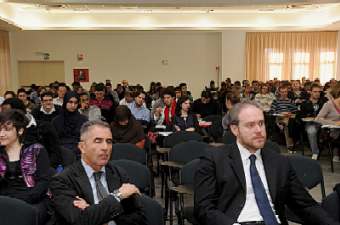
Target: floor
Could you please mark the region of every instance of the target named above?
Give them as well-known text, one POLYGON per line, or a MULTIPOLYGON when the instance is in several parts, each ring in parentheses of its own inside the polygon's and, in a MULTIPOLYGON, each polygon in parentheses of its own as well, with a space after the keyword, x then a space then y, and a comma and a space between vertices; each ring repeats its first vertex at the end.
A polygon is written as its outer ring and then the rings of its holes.
MULTIPOLYGON (((334 187, 336 183, 340 183, 340 163, 334 163, 334 173, 331 172, 331 170, 329 158, 327 155, 322 155, 319 160, 320 163, 323 171, 323 173, 325 184, 326 195, 327 195, 332 192, 333 188, 334 187)), ((164 199, 160 198, 161 182, 160 177, 156 177, 155 181, 156 191, 156 195, 155 199, 161 203, 164 207, 164 199)), ((310 190, 309 191, 311 195, 312 195, 314 199, 320 202, 322 198, 321 197, 321 192, 320 185, 319 185, 310 190)), ((185 199, 185 205, 192 205, 192 199, 189 195, 185 199)), ((286 149, 282 146, 281 145, 282 154, 288 154, 286 149)), ((307 149, 305 153, 306 157, 310 157, 311 153, 307 149)), ((177 223, 176 217, 174 217, 174 224, 176 225, 177 223)), ((169 221, 167 219, 166 225, 168 225, 169 221)), ((291 225, 295 225, 295 223, 288 223, 291 225)), ((302 153, 298 151, 296 154, 300 154, 302 153)), ((187 221, 186 224, 190 224, 187 221)))

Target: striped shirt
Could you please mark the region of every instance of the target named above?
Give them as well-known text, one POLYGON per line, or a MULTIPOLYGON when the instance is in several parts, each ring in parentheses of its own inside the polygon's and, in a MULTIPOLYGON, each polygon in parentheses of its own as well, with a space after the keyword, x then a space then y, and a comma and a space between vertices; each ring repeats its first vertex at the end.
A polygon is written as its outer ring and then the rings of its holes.
POLYGON ((291 99, 274 99, 272 103, 270 112, 275 114, 279 114, 285 112, 294 112, 298 110, 297 106, 295 105, 291 99))

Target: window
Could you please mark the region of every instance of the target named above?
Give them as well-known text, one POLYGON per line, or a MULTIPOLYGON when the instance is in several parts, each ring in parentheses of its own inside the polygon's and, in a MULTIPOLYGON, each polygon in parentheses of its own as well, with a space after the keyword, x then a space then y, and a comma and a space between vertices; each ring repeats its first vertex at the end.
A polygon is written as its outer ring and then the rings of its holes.
POLYGON ((271 49, 268 49, 268 76, 269 80, 273 80, 275 78, 281 80, 282 76, 283 62, 283 53, 279 52, 275 52, 271 49))
POLYGON ((328 51, 330 52, 321 52, 320 55, 320 65, 319 69, 320 81, 321 83, 325 83, 335 77, 335 52, 328 51))
POLYGON ((293 64, 292 79, 295 80, 301 80, 302 77, 304 77, 308 78, 309 76, 309 69, 310 57, 310 53, 304 52, 295 52, 293 56, 293 64))

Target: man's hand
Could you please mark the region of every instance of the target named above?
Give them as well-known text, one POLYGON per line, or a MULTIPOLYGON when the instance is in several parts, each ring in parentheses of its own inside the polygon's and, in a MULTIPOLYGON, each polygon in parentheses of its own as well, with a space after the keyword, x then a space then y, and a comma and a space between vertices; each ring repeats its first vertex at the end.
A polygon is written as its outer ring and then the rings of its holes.
POLYGON ((78 208, 82 210, 84 210, 86 208, 90 206, 86 201, 78 196, 76 196, 76 200, 73 201, 73 205, 78 208))
POLYGON ((124 199, 129 197, 134 194, 138 194, 139 195, 141 194, 139 190, 135 185, 127 183, 125 183, 119 188, 119 192, 121 193, 121 198, 124 199))

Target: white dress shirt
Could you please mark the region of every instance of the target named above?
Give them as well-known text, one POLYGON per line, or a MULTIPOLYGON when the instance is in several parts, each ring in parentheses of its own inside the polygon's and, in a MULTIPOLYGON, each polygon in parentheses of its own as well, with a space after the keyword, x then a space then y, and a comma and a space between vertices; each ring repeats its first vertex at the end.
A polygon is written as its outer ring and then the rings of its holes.
MULTIPOLYGON (((94 203, 97 204, 99 203, 99 200, 97 194, 96 185, 94 175, 93 175, 95 171, 88 165, 82 160, 81 161, 81 162, 89 179, 91 186, 94 199, 94 203)), ((101 171, 103 172, 102 176, 101 176, 100 180, 107 192, 108 193, 109 193, 108 188, 107 182, 106 180, 105 167, 102 167, 101 171)))
MULTIPOLYGON (((251 153, 244 147, 237 141, 237 145, 239 149, 243 166, 246 182, 246 200, 243 208, 236 222, 262 221, 264 220, 260 213, 255 197, 254 191, 252 185, 250 173, 250 160, 249 158, 252 153, 251 153)), ((279 221, 278 217, 275 212, 272 201, 269 191, 268 185, 265 172, 261 155, 261 149, 258 149, 255 154, 256 158, 255 164, 260 177, 263 184, 269 201, 272 209, 278 220, 279 221)), ((237 223, 233 224, 236 225, 237 223)))

